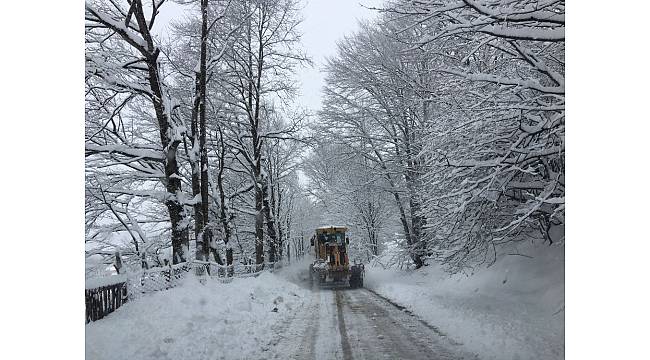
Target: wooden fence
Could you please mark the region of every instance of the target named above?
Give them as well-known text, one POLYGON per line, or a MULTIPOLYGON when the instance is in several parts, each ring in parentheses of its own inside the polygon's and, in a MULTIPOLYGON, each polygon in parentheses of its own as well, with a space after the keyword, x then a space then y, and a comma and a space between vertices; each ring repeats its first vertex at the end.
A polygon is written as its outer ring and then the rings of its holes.
POLYGON ((100 319, 117 309, 129 299, 133 299, 148 293, 169 289, 178 285, 180 280, 188 274, 193 274, 200 278, 209 277, 220 282, 229 282, 236 278, 255 276, 259 275, 262 271, 273 271, 282 268, 284 261, 259 265, 250 265, 240 264, 225 266, 210 262, 195 260, 174 265, 149 269, 117 276, 95 279, 97 283, 92 282, 88 284, 85 292, 86 300, 86 323, 100 319))
POLYGON ((126 282, 121 282, 113 284, 85 290, 86 308, 86 323, 100 319, 114 311, 127 301, 127 286, 126 282))

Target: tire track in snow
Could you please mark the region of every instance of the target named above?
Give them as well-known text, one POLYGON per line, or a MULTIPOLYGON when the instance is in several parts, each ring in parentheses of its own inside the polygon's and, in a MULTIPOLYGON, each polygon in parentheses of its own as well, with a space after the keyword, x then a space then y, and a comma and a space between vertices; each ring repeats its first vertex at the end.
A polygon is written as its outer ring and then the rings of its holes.
POLYGON ((333 292, 327 290, 313 289, 310 298, 303 307, 296 309, 293 316, 277 329, 276 341, 271 344, 269 355, 276 359, 307 360, 343 360, 340 332, 337 326, 338 319, 333 292))
POLYGON ((448 360, 471 359, 477 358, 471 354, 467 354, 458 347, 448 341, 448 339, 431 330, 430 326, 425 326, 414 317, 364 289, 339 290, 339 301, 345 321, 345 332, 341 334, 347 337, 346 341, 352 344, 350 358, 359 359, 443 359, 448 360))
POLYGON ((418 321, 423 325, 430 329, 438 335, 447 338, 450 343, 454 345, 462 345, 462 343, 458 342, 453 339, 449 337, 437 327, 428 323, 416 315, 411 311, 405 307, 395 302, 390 299, 385 297, 371 289, 366 288, 363 289, 369 292, 375 296, 385 301, 393 306, 399 310, 411 316, 418 321))
POLYGON ((341 338, 341 345, 343 353, 343 360, 352 360, 352 354, 350 344, 349 342, 345 324, 345 319, 343 313, 342 296, 343 296, 339 290, 336 290, 336 301, 337 311, 338 325, 339 331, 341 338))
POLYGON ((465 352, 459 344, 448 337, 436 327, 423 321, 402 306, 387 299, 368 289, 324 288, 312 286, 309 300, 288 319, 283 328, 277 330, 284 332, 279 342, 272 351, 276 359, 308 360, 324 360, 429 359, 452 360, 467 359, 477 359, 476 355, 465 352))
POLYGON ((329 360, 334 359, 339 360, 343 360, 343 352, 341 348, 341 334, 338 328, 338 314, 335 303, 334 295, 333 291, 319 289, 317 292, 319 296, 320 304, 318 314, 318 328, 315 345, 315 359, 320 360, 329 360))
POLYGON ((302 316, 305 316, 308 320, 306 326, 302 332, 297 334, 297 338, 302 337, 298 351, 292 355, 291 359, 316 359, 316 339, 318 335, 319 327, 319 322, 315 317, 320 308, 320 296, 316 296, 312 295, 312 303, 307 310, 302 316))

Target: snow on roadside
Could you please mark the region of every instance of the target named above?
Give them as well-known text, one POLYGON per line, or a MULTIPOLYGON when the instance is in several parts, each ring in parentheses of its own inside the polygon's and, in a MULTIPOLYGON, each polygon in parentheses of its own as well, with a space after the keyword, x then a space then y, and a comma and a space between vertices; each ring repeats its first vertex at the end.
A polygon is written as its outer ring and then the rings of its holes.
POLYGON ((564 359, 564 248, 560 246, 549 246, 535 247, 531 245, 519 249, 521 253, 533 257, 507 256, 488 268, 481 270, 470 276, 459 274, 450 276, 434 265, 415 271, 410 272, 372 267, 367 267, 366 286, 386 297, 406 307, 422 319, 435 326, 484 360, 560 359, 564 359))
POLYGON ((122 274, 123 275, 116 275, 93 278, 85 279, 85 289, 92 289, 100 287, 112 285, 128 281, 126 275, 122 274))
POLYGON ((148 295, 128 303, 105 318, 86 326, 86 359, 107 359, 261 359, 271 357, 264 353, 272 335, 271 326, 285 319, 288 313, 298 310, 305 302, 307 291, 277 275, 266 272, 255 278, 235 279, 230 285, 208 280, 204 286, 195 278, 190 276, 178 287, 148 295))

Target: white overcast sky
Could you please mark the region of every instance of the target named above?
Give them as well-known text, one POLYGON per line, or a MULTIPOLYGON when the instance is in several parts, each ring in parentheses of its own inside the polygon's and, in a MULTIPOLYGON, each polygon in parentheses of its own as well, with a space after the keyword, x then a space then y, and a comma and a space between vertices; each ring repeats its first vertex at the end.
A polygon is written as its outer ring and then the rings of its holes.
POLYGON ((377 12, 363 7, 380 7, 384 0, 302 0, 304 5, 303 16, 304 20, 301 27, 303 34, 302 41, 304 49, 313 61, 313 67, 300 70, 298 74, 301 84, 301 94, 298 100, 302 106, 315 111, 320 108, 321 90, 324 85, 324 74, 320 71, 325 63, 326 57, 330 57, 336 54, 336 41, 358 29, 357 22, 362 19, 371 19, 376 17, 377 12))
MULTIPOLYGON (((303 48, 313 62, 313 66, 301 69, 296 73, 300 83, 300 94, 297 105, 315 111, 320 110, 321 90, 324 85, 324 75, 321 71, 326 58, 336 54, 336 42, 344 36, 358 30, 357 21, 364 19, 371 19, 377 17, 377 12, 366 8, 369 7, 380 7, 384 0, 300 0, 304 8, 302 12, 303 20, 301 27, 303 48)), ((184 7, 173 2, 167 2, 160 11, 154 31, 161 35, 165 33, 167 25, 173 20, 182 18, 184 14, 184 7)))

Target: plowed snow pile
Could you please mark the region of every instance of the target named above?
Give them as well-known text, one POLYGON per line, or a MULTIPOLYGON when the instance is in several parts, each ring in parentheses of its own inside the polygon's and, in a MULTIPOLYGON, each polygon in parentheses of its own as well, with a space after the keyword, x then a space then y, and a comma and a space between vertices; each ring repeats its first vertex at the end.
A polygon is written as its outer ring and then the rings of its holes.
POLYGON ((477 269, 474 274, 458 274, 450 276, 434 265, 415 271, 404 271, 367 266, 366 286, 386 297, 406 307, 426 322, 437 327, 455 341, 462 343, 470 351, 477 354, 482 360, 564 359, 564 248, 560 246, 524 246, 518 250, 527 256, 506 256, 489 268, 477 269))
POLYGON ((287 314, 296 310, 303 304, 306 294, 306 290, 274 274, 264 273, 257 278, 235 279, 231 284, 223 284, 210 280, 204 285, 198 282, 193 276, 189 276, 180 287, 148 295, 128 303, 105 318, 86 326, 86 358, 95 360, 112 359, 260 359, 272 357, 265 353, 274 333, 270 328, 286 318, 287 314))

